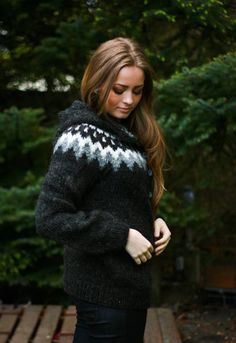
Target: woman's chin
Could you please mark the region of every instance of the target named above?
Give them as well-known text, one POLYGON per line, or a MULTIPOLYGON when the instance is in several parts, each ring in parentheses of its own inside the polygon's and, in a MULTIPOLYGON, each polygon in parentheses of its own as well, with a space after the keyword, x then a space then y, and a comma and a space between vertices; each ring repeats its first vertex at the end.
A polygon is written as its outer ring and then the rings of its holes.
POLYGON ((125 119, 129 116, 130 112, 125 113, 120 111, 116 111, 110 114, 113 118, 119 119, 122 120, 120 119, 125 119))

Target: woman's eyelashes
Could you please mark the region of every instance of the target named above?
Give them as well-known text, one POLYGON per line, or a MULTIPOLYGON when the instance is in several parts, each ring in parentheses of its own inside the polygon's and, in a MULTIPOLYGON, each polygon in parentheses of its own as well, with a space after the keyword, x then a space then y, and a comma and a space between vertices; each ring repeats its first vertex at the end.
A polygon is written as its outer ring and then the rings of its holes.
POLYGON ((116 88, 112 88, 112 89, 114 92, 115 93, 119 95, 121 95, 124 91, 125 90, 121 90, 116 88))
MULTIPOLYGON (((112 89, 114 92, 115 93, 118 95, 122 95, 120 94, 124 93, 125 89, 120 89, 113 87, 112 89)), ((142 90, 144 89, 140 88, 142 89, 134 90, 133 89, 133 94, 137 95, 141 95, 142 94, 142 90)))

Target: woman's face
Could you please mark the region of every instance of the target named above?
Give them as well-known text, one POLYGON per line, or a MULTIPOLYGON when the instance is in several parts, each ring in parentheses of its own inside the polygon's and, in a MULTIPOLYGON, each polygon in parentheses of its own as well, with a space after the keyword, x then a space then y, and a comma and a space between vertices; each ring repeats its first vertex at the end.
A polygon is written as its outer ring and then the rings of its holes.
POLYGON ((141 100, 144 84, 144 78, 145 78, 143 70, 141 68, 134 66, 128 66, 122 68, 119 73, 116 79, 108 96, 105 106, 105 112, 118 119, 126 119, 129 115, 135 108, 141 100))

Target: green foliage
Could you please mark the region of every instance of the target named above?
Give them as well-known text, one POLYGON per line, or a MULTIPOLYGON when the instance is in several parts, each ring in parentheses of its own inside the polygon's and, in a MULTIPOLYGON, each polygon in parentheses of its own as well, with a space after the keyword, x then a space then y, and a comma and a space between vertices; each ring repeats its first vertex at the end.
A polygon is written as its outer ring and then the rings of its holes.
POLYGON ((62 265, 57 266, 56 261, 61 260, 62 249, 53 242, 49 242, 37 236, 34 227, 34 214, 36 202, 42 182, 42 177, 36 182, 23 188, 18 187, 6 188, 0 188, 0 228, 2 247, 0 255, 0 281, 7 281, 11 284, 18 283, 26 286, 30 282, 34 282, 40 286, 44 285, 46 278, 48 284, 55 287, 60 285, 59 271, 62 265), (36 271, 40 265, 40 272, 36 271))
POLYGON ((2 69, 0 84, 11 89, 24 81, 35 81, 42 78, 46 80, 48 90, 55 90, 57 85, 68 85, 67 76, 74 77, 73 84, 68 86, 77 88, 80 81, 81 75, 89 54, 99 43, 115 36, 128 36, 134 38, 144 46, 147 54, 159 78, 168 77, 183 66, 193 67, 207 62, 215 56, 234 50, 236 44, 234 39, 236 23, 234 9, 230 1, 223 2, 219 0, 203 1, 184 0, 161 1, 139 1, 135 3, 119 0, 108 2, 104 0, 86 2, 82 1, 66 2, 61 0, 34 2, 4 0, 0 4, 2 45, 1 54, 1 65, 2 69))
MULTIPOLYGON (((82 68, 86 62, 86 56, 85 52, 90 38, 87 32, 88 28, 82 19, 79 19, 72 22, 61 22, 55 32, 54 37, 47 37, 41 40, 41 44, 35 47, 32 53, 33 55, 31 70, 34 70, 35 78, 40 78, 43 73, 46 80, 55 80, 55 74, 61 85, 67 85, 68 82, 65 76, 68 74, 77 79, 82 76, 82 68)), ((57 86, 53 83, 53 87, 57 86)))
POLYGON ((235 146, 233 145, 232 139, 235 134, 236 104, 235 88, 236 86, 236 54, 231 53, 218 58, 212 62, 199 68, 195 68, 191 70, 185 69, 182 74, 178 73, 169 80, 159 83, 156 90, 158 95, 156 99, 156 107, 160 114, 159 120, 166 134, 170 140, 170 144, 175 147, 175 154, 179 156, 184 155, 188 152, 194 154, 193 158, 206 158, 211 154, 226 151, 233 156, 235 146), (201 156, 199 156, 199 147, 201 150, 201 156), (198 149, 193 149, 197 146, 198 149))
POLYGON ((29 169, 27 175, 27 168, 34 168, 37 169, 38 163, 42 163, 41 157, 45 159, 49 153, 46 149, 48 150, 51 145, 51 143, 53 128, 42 127, 40 124, 44 121, 45 117, 43 109, 34 109, 30 108, 18 109, 15 106, 0 112, 0 165, 4 163, 4 168, 1 168, 0 176, 2 185, 7 185, 15 184, 24 185, 33 180, 29 169), (39 152, 40 154, 38 160, 34 158, 39 152))
POLYGON ((43 179, 42 175, 46 171, 51 150, 52 139, 54 128, 41 125, 45 118, 43 109, 33 109, 29 108, 19 109, 14 106, 0 113, 0 152, 1 174, 0 201, 0 229, 1 239, 0 266, 0 282, 7 281, 9 285, 19 284, 27 285, 31 282, 43 286, 47 279, 47 284, 53 287, 59 287, 60 283, 59 273, 61 267, 61 263, 57 266, 56 261, 62 259, 62 249, 53 242, 48 242, 36 235, 34 221, 34 215, 36 203, 43 179))
POLYGON ((34 207, 36 199, 40 189, 39 185, 33 185, 22 188, 17 187, 7 188, 0 188, 0 225, 4 224, 5 225, 14 224, 15 232, 20 232, 23 230, 28 230, 33 227, 34 223, 34 207))
POLYGON ((166 216, 171 225, 184 228, 188 227, 195 228, 195 242, 200 243, 217 231, 221 230, 227 217, 234 218, 232 204, 235 200, 235 167, 234 158, 236 146, 236 97, 235 93, 236 85, 236 53, 230 53, 215 59, 211 62, 200 67, 191 69, 184 69, 182 73, 177 73, 168 80, 156 84, 156 94, 155 108, 158 119, 165 133, 172 160, 173 169, 166 172, 167 188, 173 193, 167 194, 163 197, 160 209, 166 216), (194 204, 187 206, 184 202, 182 194, 186 184, 192 186, 196 198, 194 204))

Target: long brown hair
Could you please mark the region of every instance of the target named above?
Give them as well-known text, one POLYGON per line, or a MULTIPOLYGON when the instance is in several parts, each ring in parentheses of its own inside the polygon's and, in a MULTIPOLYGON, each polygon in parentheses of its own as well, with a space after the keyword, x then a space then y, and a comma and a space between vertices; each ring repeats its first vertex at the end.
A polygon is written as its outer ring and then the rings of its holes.
POLYGON ((142 98, 137 106, 127 118, 129 130, 135 134, 143 147, 147 156, 148 164, 153 173, 153 186, 152 207, 153 215, 156 215, 157 206, 164 190, 163 167, 165 156, 165 144, 162 132, 152 113, 153 95, 153 83, 152 78, 153 72, 147 61, 143 51, 136 42, 128 38, 119 37, 107 41, 99 46, 99 48, 94 52, 84 73, 81 85, 81 92, 82 100, 97 111, 99 115, 104 115, 104 109, 107 99, 120 70, 124 67, 131 66, 135 66, 141 68, 144 72, 145 77, 142 98))

